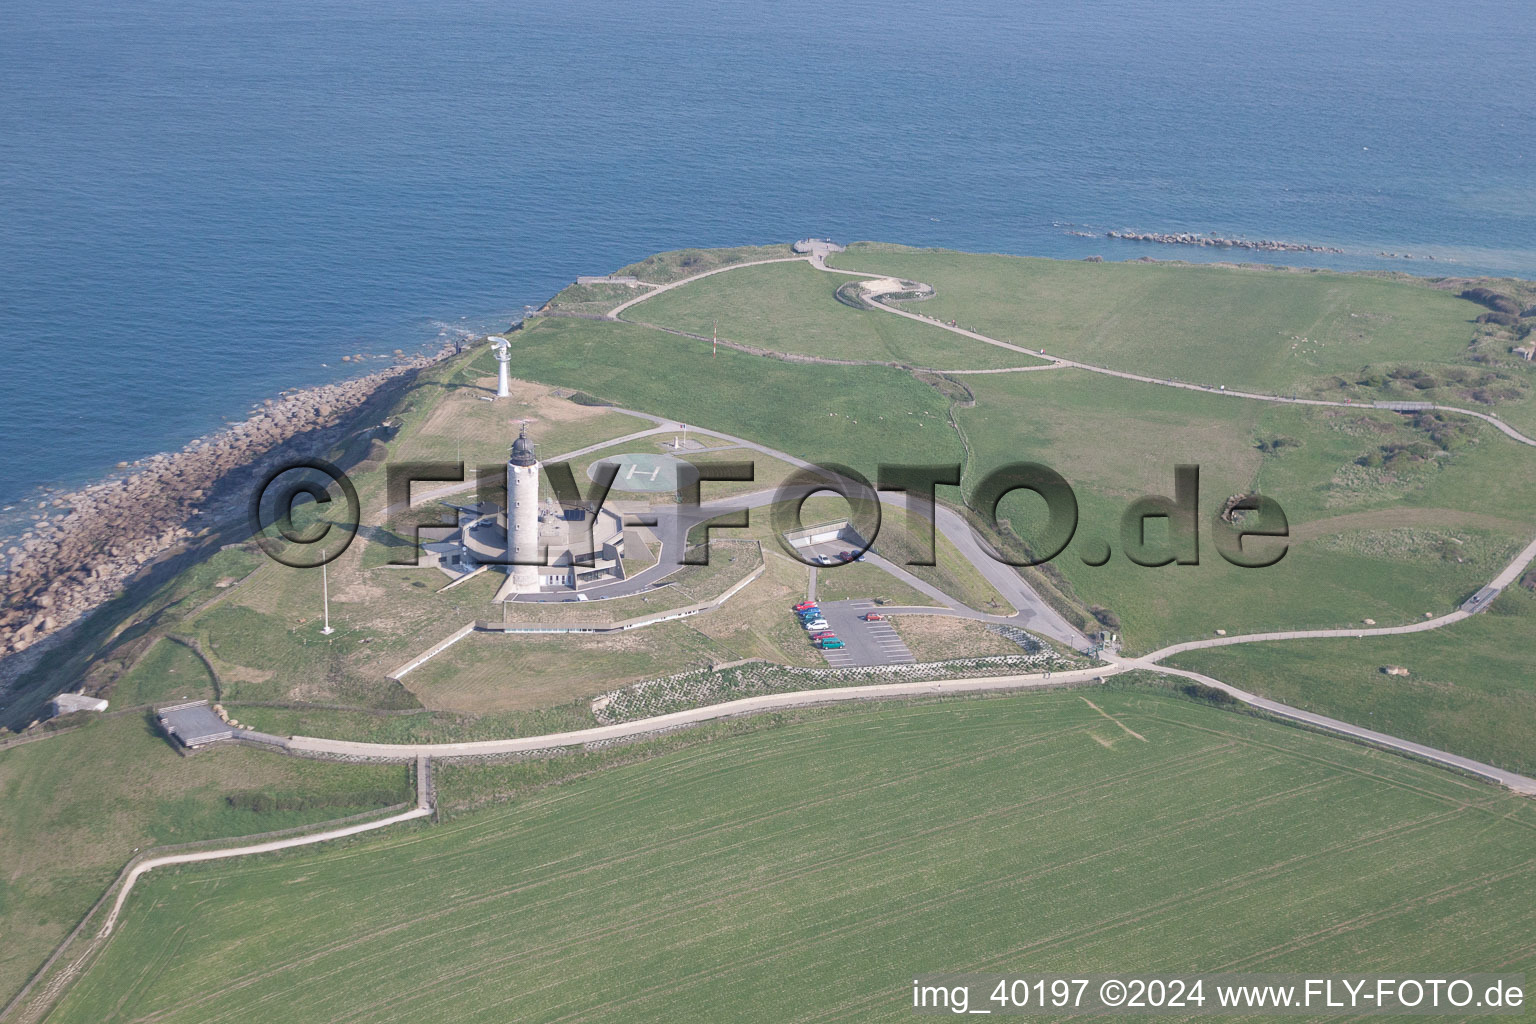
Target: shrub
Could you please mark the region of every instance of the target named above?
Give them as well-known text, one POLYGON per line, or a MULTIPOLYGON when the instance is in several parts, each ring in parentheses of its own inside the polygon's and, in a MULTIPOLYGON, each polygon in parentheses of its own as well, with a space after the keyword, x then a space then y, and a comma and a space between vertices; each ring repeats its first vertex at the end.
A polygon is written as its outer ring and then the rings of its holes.
POLYGON ((53 717, 43 721, 41 727, 44 732, 54 732, 86 724, 92 720, 97 713, 89 711, 76 711, 53 717))
POLYGON ((1188 681, 1178 687, 1179 692, 1192 699, 1218 706, 1230 706, 1240 703, 1237 698, 1222 690, 1194 681, 1188 681))
POLYGON ((1511 297, 1488 288, 1479 286, 1466 289, 1459 293, 1459 297, 1481 304, 1497 312, 1516 314, 1520 313, 1520 307, 1511 297))
POLYGON ((1496 324, 1511 327, 1517 326, 1519 322, 1519 317, 1513 313, 1494 311, 1479 315, 1473 322, 1487 324, 1496 324))
POLYGON ((1094 605, 1089 608, 1090 614, 1106 629, 1117 629, 1121 628, 1121 622, 1113 611, 1103 606, 1094 605))
POLYGON ((301 793, 274 793, 266 791, 242 791, 226 795, 225 800, 230 807, 255 813, 270 813, 274 811, 300 811, 323 808, 386 805, 401 801, 401 794, 388 788, 323 794, 301 793))
POLYGON ((1473 433, 1475 428, 1462 419, 1453 419, 1445 414, 1435 411, 1418 411, 1410 418, 1412 427, 1424 433, 1442 450, 1448 450, 1457 442, 1463 440, 1473 433))

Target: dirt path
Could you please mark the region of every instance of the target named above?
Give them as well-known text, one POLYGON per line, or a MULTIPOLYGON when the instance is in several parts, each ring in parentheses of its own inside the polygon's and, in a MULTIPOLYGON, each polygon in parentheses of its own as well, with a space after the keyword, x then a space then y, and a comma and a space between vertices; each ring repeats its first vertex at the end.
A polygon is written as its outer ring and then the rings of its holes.
POLYGON ((808 261, 811 257, 793 256, 734 263, 719 267, 665 284, 658 285, 652 284, 643 286, 650 288, 647 292, 621 303, 608 311, 607 318, 617 319, 621 313, 629 307, 662 293, 712 275, 746 267, 775 263, 808 261))
POLYGON ((1474 528, 1518 533, 1528 528, 1527 524, 1492 515, 1453 509, 1427 508, 1392 508, 1338 515, 1293 526, 1290 531, 1291 540, 1299 542, 1350 530, 1364 529, 1423 528, 1474 528))

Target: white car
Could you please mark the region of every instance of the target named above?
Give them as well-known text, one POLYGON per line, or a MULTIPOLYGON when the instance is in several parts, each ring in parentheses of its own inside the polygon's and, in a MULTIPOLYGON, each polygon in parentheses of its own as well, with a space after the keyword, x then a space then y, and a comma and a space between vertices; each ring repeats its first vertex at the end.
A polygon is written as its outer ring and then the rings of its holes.
POLYGON ((826 620, 818 618, 805 623, 804 627, 808 632, 824 630, 829 628, 829 624, 826 620))

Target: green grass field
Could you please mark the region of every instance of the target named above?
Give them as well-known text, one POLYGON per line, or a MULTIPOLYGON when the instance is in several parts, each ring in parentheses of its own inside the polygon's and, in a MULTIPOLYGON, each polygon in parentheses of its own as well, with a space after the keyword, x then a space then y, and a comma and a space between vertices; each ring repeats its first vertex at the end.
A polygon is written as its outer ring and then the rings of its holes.
MULTIPOLYGON (((698 342, 635 325, 548 317, 512 337, 516 371, 523 378, 585 391, 618 405, 747 438, 812 460, 848 463, 872 476, 878 462, 895 460, 956 461, 962 456, 958 439, 944 422, 947 399, 906 372, 891 368, 793 364, 723 349, 711 359, 708 342, 698 342)), ((487 353, 476 360, 476 367, 493 362, 487 353)))
POLYGON ((1277 392, 1308 388, 1371 363, 1458 363, 1474 333, 1473 319, 1486 309, 1449 291, 1375 277, 1322 271, 1126 262, 1092 263, 877 246, 856 246, 830 260, 836 267, 908 277, 935 285, 937 296, 921 304, 922 311, 1001 340, 1116 369, 1209 384, 1277 392))
POLYGON ((820 271, 803 262, 760 265, 709 277, 663 293, 625 311, 623 318, 710 337, 717 323, 721 339, 762 349, 842 360, 869 360, 940 369, 978 369, 1039 364, 1039 360, 883 312, 855 309, 833 298, 836 288, 850 280, 848 276, 820 271))
POLYGON ((401 766, 353 765, 285 758, 246 748, 227 748, 189 758, 178 755, 139 714, 97 718, 78 730, 0 751, 0 936, 0 1003, 7 1001, 102 894, 136 848, 252 834, 340 817, 411 798, 408 772, 401 766), (325 804, 301 811, 251 811, 229 806, 226 796, 257 791, 308 796, 325 804))
POLYGON ((1015 611, 942 532, 932 529, 935 565, 929 566, 907 564, 913 560, 927 557, 928 529, 924 524, 908 524, 906 512, 885 507, 880 528, 872 550, 969 607, 991 614, 1010 615, 1015 611))
MULTIPOLYGON (((1041 462, 1067 477, 1079 501, 1079 527, 1072 545, 1054 562, 1085 603, 1108 607, 1120 618, 1128 649, 1143 650, 1225 629, 1229 632, 1350 625, 1371 617, 1386 625, 1443 613, 1489 580, 1530 537, 1528 507, 1536 488, 1536 455, 1475 420, 1461 419, 1443 451, 1399 414, 1371 410, 1307 409, 1169 389, 1072 370, 971 378, 977 404, 957 413, 974 456, 966 474, 970 487, 989 469, 1018 459, 1041 462), (1200 466, 1201 564, 1144 568, 1125 559, 1119 518, 1136 498, 1150 494, 1172 495, 1174 466, 1184 462, 1200 466), (1211 519, 1227 497, 1257 489, 1283 505, 1294 537, 1284 560, 1269 568, 1240 570, 1223 561, 1212 542, 1211 519), (1376 468, 1357 464, 1385 447, 1421 445, 1428 452, 1376 468), (1110 542, 1114 555, 1102 568, 1083 564, 1082 551, 1095 538, 1110 542), (1277 437, 1288 442, 1268 455, 1258 446, 1277 437)), ((1027 538, 1041 503, 1031 494, 1005 499, 1001 513, 1027 538)))
MULTIPOLYGON (((805 713, 800 724, 716 739, 525 794, 508 805, 325 849, 158 871, 141 880, 110 944, 49 1019, 60 1022, 154 1021, 523 1020, 703 1021, 907 1020, 912 976, 931 971, 1103 972, 1292 971, 1387 973, 1446 970, 1449 963, 1511 972, 1536 970, 1530 902, 1515 897, 1536 881, 1530 802, 1395 757, 1165 696, 1103 688, 1004 698, 805 713)), ((530 780, 527 766, 444 769, 440 789, 448 799, 530 780)))
POLYGON ((1397 636, 1276 642, 1189 652, 1170 659, 1168 664, 1194 670, 1290 704, 1528 774, 1536 773, 1536 751, 1530 739, 1536 734, 1536 663, 1530 640, 1536 620, 1536 596, 1517 587, 1503 594, 1487 612, 1438 630, 1397 636), (1382 670, 1391 665, 1409 669, 1408 677, 1390 676, 1382 670))
POLYGON ((144 657, 117 681, 110 699, 114 708, 167 703, 171 701, 215 697, 214 681, 205 664, 186 646, 166 638, 159 638, 149 647, 144 657))
POLYGON ((793 256, 790 246, 781 242, 763 245, 703 249, 693 248, 657 253, 615 271, 616 276, 631 275, 651 284, 665 284, 720 267, 738 263, 762 260, 787 258, 793 256))
MULTIPOLYGON (((973 485, 987 468, 1021 458, 1039 460, 1061 471, 1077 489, 1081 507, 1080 542, 1103 539, 1118 547, 1119 515, 1135 497, 1170 492, 1174 464, 1189 461, 1202 466, 1203 521, 1229 496, 1257 488, 1281 501, 1300 535, 1283 562, 1264 571, 1230 568, 1208 544, 1202 566, 1147 570, 1115 557, 1105 568, 1087 567, 1071 549, 1056 562, 1082 604, 1108 608, 1120 623, 1131 649, 1147 649, 1213 631, 1347 625, 1368 618, 1398 623, 1443 610, 1477 589, 1526 538, 1523 524, 1536 478, 1536 461, 1485 425, 1464 418, 1452 421, 1443 446, 1396 413, 1290 407, 1168 389, 1069 370, 967 377, 976 403, 956 409, 967 449, 939 415, 946 396, 910 377, 877 368, 808 367, 725 353, 700 365, 710 381, 693 420, 813 458, 840 459, 867 471, 872 462, 970 456, 966 477, 973 485), (769 396, 803 389, 824 406, 799 404, 795 417, 767 409, 769 396), (880 417, 890 402, 916 403, 916 415, 880 417), (825 390, 818 385, 831 372, 850 375, 848 384, 825 390), (782 386, 759 388, 763 373, 786 378, 782 386), (1267 455, 1259 445, 1278 439, 1286 444, 1267 455), (727 408, 716 398, 725 394, 738 399, 727 408)), ((653 394, 654 378, 629 369, 639 359, 676 351, 670 337, 629 326, 558 320, 527 331, 525 373, 572 387, 574 379, 562 367, 575 359, 600 368, 616 401, 679 416, 678 403, 653 394)), ((1371 344, 1402 346, 1393 326, 1430 315, 1414 304, 1459 309, 1470 304, 1444 293, 1376 279, 1328 276, 1374 292, 1383 287, 1409 305, 1401 319, 1365 321, 1384 334, 1371 344)), ((1235 274, 1264 290, 1289 281, 1306 297, 1313 275, 1157 266, 1160 273, 1235 274)), ((1029 521, 1027 500, 1015 497, 1003 511, 1020 528, 1029 521)), ((1347 317, 1349 303, 1335 297, 1327 307, 1347 317)), ((1269 307, 1256 299, 1254 316, 1270 316, 1269 307)), ((974 257, 984 277, 991 258, 974 257)))
MULTIPOLYGON (((1123 683, 1078 693, 793 713, 713 726, 630 748, 513 765, 443 768, 437 781, 451 820, 315 850, 150 874, 103 957, 50 1020, 755 1020, 904 1018, 911 974, 934 970, 1119 971, 1532 969, 1533 806, 1440 770, 1123 683)), ((1077 540, 1052 565, 1074 604, 1116 617, 1130 651, 1238 631, 1414 621, 1445 611, 1487 581, 1529 537, 1536 454, 1473 420, 1417 422, 1382 411, 1276 406, 1063 370, 941 378, 886 367, 807 364, 754 356, 633 324, 541 316, 511 335, 517 391, 508 403, 481 402, 496 365, 482 349, 428 370, 385 423, 338 449, 356 469, 366 517, 380 516, 385 464, 404 458, 500 459, 517 421, 530 418, 543 455, 601 443, 649 423, 566 395, 572 391, 875 475, 879 463, 965 463, 967 487, 1007 460, 1043 461, 1071 480, 1081 506, 1077 540), (1201 465, 1201 566, 1132 567, 1121 553, 1118 516, 1137 496, 1169 493, 1176 462, 1201 465), (1258 488, 1289 512, 1291 551, 1277 567, 1240 571, 1215 554, 1209 518, 1225 497, 1258 488), (1104 568, 1082 563, 1087 541, 1115 547, 1104 568)), ((402 742, 537 734, 593 724, 586 698, 622 682, 737 658, 822 665, 786 609, 806 592, 809 570, 778 553, 767 508, 749 533, 768 542, 765 573, 720 611, 611 639, 471 637, 398 683, 384 674, 472 619, 495 617, 490 575, 439 596, 439 573, 384 568, 391 539, 376 520, 329 572, 333 636, 320 638, 318 576, 267 562, 233 531, 121 596, 41 660, 7 715, 25 724, 48 695, 82 683, 122 708, 220 690, 238 718, 266 731, 402 742), (411 714, 258 706, 267 701, 329 703, 411 714)), ((1531 372, 1471 321, 1483 308, 1426 285, 1335 273, 1160 264, 1086 264, 857 245, 834 263, 934 283, 938 297, 911 307, 1013 342, 1120 369, 1265 391, 1364 396, 1414 385, 1359 383, 1386 367, 1428 368, 1446 379, 1423 395, 1462 406, 1469 366, 1503 374, 1488 405, 1515 424, 1536 424, 1531 372)), ((131 714, 0 752, 0 992, 14 990, 97 898, 135 846, 262 832, 407 799, 407 771, 290 760, 240 748, 180 759, 131 714), (238 811, 226 797, 256 791, 320 800, 309 812, 238 811)), ((1536 597, 1515 589, 1485 614, 1442 631, 1376 640, 1309 641, 1203 651, 1174 662, 1279 699, 1518 770, 1535 771, 1536 669, 1527 643, 1536 597)), ((831 297, 839 278, 793 262, 720 274, 633 307, 633 317, 769 349, 950 368, 1020 365, 1027 358, 831 297)), ((657 282, 788 251, 781 246, 660 254, 624 270, 657 282)), ((938 619, 902 624, 925 657, 1007 648, 972 624, 938 619)), ((921 600, 899 582, 863 564, 820 574, 820 595, 921 600)), ((997 594, 943 542, 938 567, 912 571, 981 609, 997 594)), ((898 558, 914 545, 893 516, 877 549, 898 558)), ((601 288, 568 295, 580 310, 632 292, 601 288)), ((1015 496, 1002 512, 1028 537, 1031 503, 1015 496)), ((771 461, 758 484, 715 488, 720 495, 778 482, 788 467, 771 461)), ((806 521, 835 514, 818 498, 806 521)), ((654 451, 649 438, 613 450, 654 451)))

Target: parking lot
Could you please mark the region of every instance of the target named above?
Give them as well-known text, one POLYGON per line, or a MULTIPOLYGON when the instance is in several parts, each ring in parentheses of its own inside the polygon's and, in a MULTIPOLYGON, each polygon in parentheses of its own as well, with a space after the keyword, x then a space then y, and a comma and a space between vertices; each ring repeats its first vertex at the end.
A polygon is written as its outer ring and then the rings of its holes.
POLYGON ((858 555, 857 548, 851 542, 839 539, 801 547, 798 550, 801 558, 815 563, 819 559, 825 559, 817 564, 828 565, 841 564, 844 560, 839 556, 846 551, 858 555))
POLYGON ((841 649, 822 652, 830 667, 862 667, 912 663, 915 659, 889 621, 864 622, 862 616, 880 609, 868 599, 820 603, 821 615, 846 646, 841 649))

